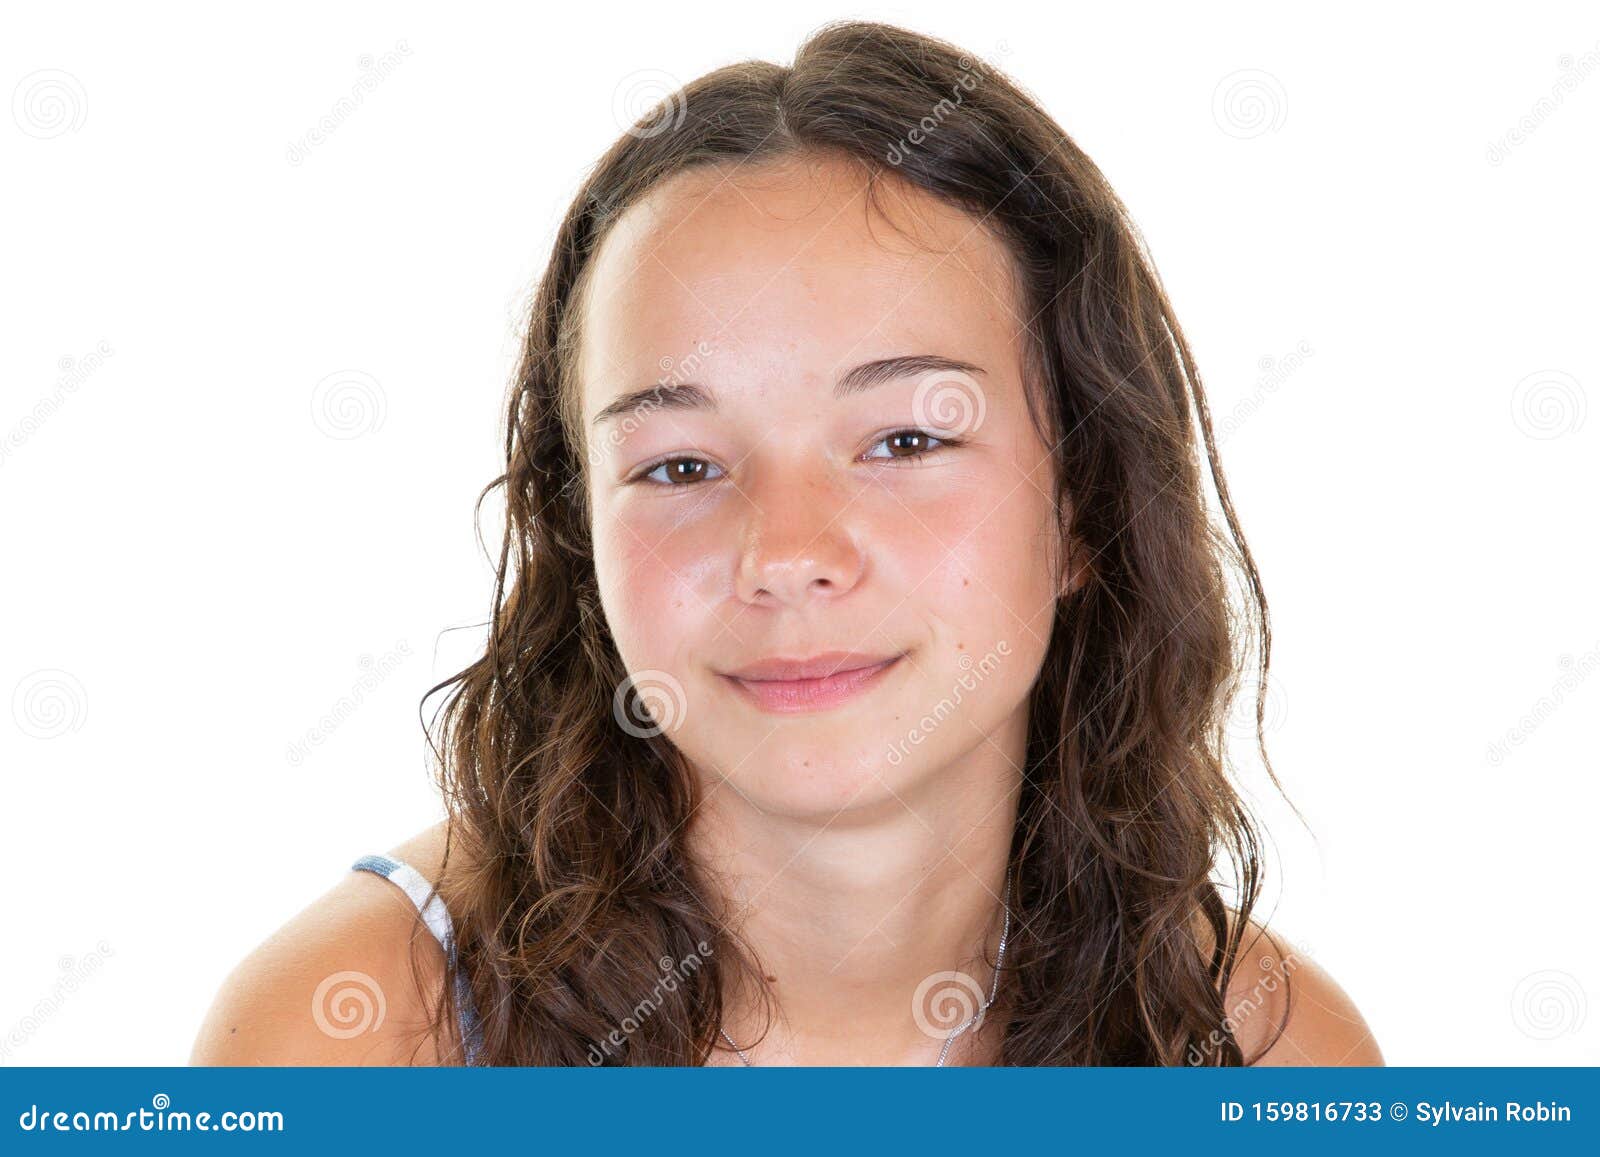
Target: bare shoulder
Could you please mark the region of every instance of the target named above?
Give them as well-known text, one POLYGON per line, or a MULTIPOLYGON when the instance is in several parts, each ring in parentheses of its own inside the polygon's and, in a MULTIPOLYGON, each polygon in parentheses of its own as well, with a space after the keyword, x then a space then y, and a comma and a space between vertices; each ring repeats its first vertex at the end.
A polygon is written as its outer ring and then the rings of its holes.
MULTIPOLYGON (((1283 934, 1251 919, 1246 922, 1224 1006, 1247 1064, 1257 1066, 1381 1066, 1386 1064, 1372 1031, 1351 997, 1324 968, 1283 934)), ((1229 910, 1229 931, 1236 925, 1237 913, 1229 910)), ((1212 940, 1207 932, 1201 942, 1208 946, 1212 940)))
MULTIPOLYGON (((428 1027, 444 984, 444 954, 408 897, 391 882, 369 871, 349 871, 341 880, 253 949, 223 980, 195 1040, 190 1065, 433 1065, 442 1063, 428 1027)), ((437 880, 444 856, 443 820, 387 852, 413 866, 429 880, 437 880)))

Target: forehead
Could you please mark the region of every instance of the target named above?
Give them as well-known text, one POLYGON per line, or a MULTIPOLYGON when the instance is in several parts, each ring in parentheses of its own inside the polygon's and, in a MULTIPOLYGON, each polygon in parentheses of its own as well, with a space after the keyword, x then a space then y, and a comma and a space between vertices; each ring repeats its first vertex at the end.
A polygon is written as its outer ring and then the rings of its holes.
POLYGON ((978 219, 890 173, 880 173, 871 189, 865 169, 845 161, 805 157, 751 167, 722 167, 679 174, 633 205, 615 222, 596 255, 584 307, 580 365, 585 421, 615 395, 660 380, 669 366, 708 346, 712 352, 695 376, 758 391, 809 376, 830 379, 837 370, 875 356, 936 352, 995 368, 1014 363, 1021 324, 1007 249, 978 219))

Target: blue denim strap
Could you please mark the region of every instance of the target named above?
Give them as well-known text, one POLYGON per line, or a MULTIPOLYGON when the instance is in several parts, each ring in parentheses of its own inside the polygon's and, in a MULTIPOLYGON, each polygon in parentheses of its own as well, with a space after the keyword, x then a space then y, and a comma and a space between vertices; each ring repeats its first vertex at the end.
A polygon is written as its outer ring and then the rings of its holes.
MULTIPOLYGON (((373 854, 363 856, 351 865, 352 870, 367 870, 383 876, 402 889, 412 901, 424 922, 443 948, 454 971, 458 960, 454 939, 453 924, 443 901, 426 878, 410 865, 387 856, 373 854)), ((482 1050, 482 1025, 472 997, 471 988, 464 973, 456 970, 455 993, 466 1065, 476 1065, 482 1050)))

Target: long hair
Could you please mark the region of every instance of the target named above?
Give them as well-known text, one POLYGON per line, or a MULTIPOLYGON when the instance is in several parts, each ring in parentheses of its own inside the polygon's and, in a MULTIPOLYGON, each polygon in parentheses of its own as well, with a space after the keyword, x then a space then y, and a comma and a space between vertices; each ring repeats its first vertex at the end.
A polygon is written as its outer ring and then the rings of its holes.
MULTIPOLYGON (((1012 850, 1015 926, 1004 970, 1004 1065, 1244 1064, 1223 1000, 1262 875, 1259 832, 1226 771, 1227 718, 1246 659, 1259 652, 1255 735, 1261 754, 1270 632, 1262 587, 1228 495, 1195 362, 1137 229, 1100 170, 1026 93, 994 67, 941 41, 882 23, 826 24, 803 43, 790 67, 749 60, 696 78, 627 130, 596 164, 566 213, 536 292, 505 419, 505 470, 478 499, 502 487, 506 519, 483 655, 423 697, 452 686, 434 752, 450 830, 439 888, 457 928, 446 994, 463 980, 482 1018, 482 1065, 699 1065, 708 1057, 735 969, 764 990, 754 953, 699 896, 684 837, 697 796, 691 775, 668 738, 621 727, 613 696, 629 681, 602 611, 591 549, 574 361, 585 276, 611 221, 661 181, 694 168, 821 155, 850 159, 875 179, 890 173, 969 212, 1006 243, 1023 298, 1033 419, 1049 430, 1063 490, 1054 497, 1087 574, 1060 602, 1042 670, 1032 691, 1024 782, 1012 850), (1212 875, 1219 857, 1233 864, 1234 920, 1212 875), (1209 465, 1226 528, 1207 515, 1205 468, 1209 465), (1227 578, 1245 576, 1237 599, 1227 578)), ((456 1008, 444 1000, 432 1025, 437 1038, 456 1008)))

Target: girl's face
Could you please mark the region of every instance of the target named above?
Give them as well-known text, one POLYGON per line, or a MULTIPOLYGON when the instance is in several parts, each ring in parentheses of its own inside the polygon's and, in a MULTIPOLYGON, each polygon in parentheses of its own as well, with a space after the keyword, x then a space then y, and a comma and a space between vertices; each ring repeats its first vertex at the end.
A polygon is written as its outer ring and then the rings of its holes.
POLYGON ((976 750, 994 744, 1017 766, 1023 761, 1027 696, 1042 663, 1061 586, 1053 456, 1029 417, 1022 379, 1023 321, 1002 246, 971 217, 895 177, 881 181, 883 217, 867 209, 865 177, 843 162, 811 160, 681 174, 623 213, 597 253, 584 309, 579 370, 595 563, 604 612, 621 656, 652 718, 617 716, 635 734, 659 727, 710 785, 725 777, 763 812, 811 817, 923 795, 976 750), (808 659, 831 652, 852 652, 844 667, 894 658, 868 679, 843 675, 821 684, 731 676, 766 659, 808 659))

